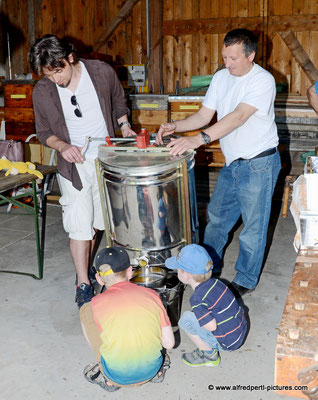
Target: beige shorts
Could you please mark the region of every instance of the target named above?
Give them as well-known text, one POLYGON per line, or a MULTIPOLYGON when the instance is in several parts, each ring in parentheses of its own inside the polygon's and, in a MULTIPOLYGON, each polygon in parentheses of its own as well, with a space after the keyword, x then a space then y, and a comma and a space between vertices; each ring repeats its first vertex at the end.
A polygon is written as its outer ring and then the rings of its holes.
POLYGON ((102 210, 96 174, 95 164, 94 160, 86 160, 81 164, 76 164, 77 169, 81 179, 83 187, 80 191, 74 188, 71 182, 60 175, 59 178, 59 184, 62 196, 59 201, 62 206, 63 224, 65 230, 71 239, 80 240, 92 240, 95 234, 94 228, 100 230, 105 230, 102 210))

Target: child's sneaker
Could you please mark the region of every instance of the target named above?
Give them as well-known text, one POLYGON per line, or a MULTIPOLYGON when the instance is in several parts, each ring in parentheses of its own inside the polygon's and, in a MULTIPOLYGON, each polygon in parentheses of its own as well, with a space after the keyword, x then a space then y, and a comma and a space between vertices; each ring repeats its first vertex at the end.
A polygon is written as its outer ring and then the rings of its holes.
POLYGON ((76 289, 76 295, 75 300, 77 303, 79 309, 83 304, 90 302, 93 296, 93 287, 85 283, 81 283, 76 289))
POLYGON ((194 367, 207 366, 215 366, 219 365, 220 361, 220 359, 219 352, 215 350, 211 353, 208 353, 204 351, 197 349, 190 353, 183 353, 182 358, 183 362, 190 366, 194 367))
POLYGON ((164 358, 163 363, 158 372, 150 381, 152 383, 162 383, 164 380, 166 371, 170 368, 170 364, 171 364, 169 355, 166 353, 164 356, 164 358))
POLYGON ((86 366, 83 372, 85 379, 90 383, 99 385, 101 388, 109 392, 113 392, 118 390, 121 388, 120 387, 112 385, 108 385, 107 380, 100 370, 99 364, 98 364, 93 363, 86 366))

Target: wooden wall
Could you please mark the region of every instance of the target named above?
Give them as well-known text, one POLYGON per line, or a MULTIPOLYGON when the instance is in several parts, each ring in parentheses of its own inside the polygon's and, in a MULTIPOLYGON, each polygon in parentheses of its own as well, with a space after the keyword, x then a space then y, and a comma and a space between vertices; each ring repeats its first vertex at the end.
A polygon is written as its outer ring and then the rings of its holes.
MULTIPOLYGON (((9 31, 12 50, 12 65, 13 73, 19 74, 30 71, 27 59, 27 51, 36 38, 48 33, 69 37, 80 51, 85 53, 91 51, 97 38, 101 35, 127 0, 3 0, 1 6, 0 20, 5 32, 2 32, 3 40, 2 52, 6 55, 6 26, 9 31)), ((118 63, 137 64, 146 62, 147 51, 146 40, 146 0, 139 0, 135 5, 130 14, 109 39, 98 51, 103 54, 109 55, 118 63)))
MULTIPOLYGON (((239 27, 245 27, 254 31, 259 37, 259 51, 257 57, 257 62, 272 72, 278 83, 289 83, 289 92, 304 95, 310 83, 279 34, 280 31, 292 30, 317 68, 318 66, 318 0, 150 0, 152 5, 158 8, 152 13, 152 26, 161 21, 158 10, 162 5, 163 13, 162 29, 163 59, 158 52, 151 66, 157 62, 161 71, 165 93, 174 93, 178 80, 180 88, 190 86, 192 75, 212 75, 222 62, 221 51, 223 38, 227 31, 239 27)), ((46 33, 53 33, 59 36, 69 36, 80 50, 86 51, 91 49, 124 4, 133 0, 2 0, 0 14, 2 30, 0 37, 2 41, 2 58, 7 64, 6 49, 6 32, 9 31, 12 56, 12 72, 18 74, 30 72, 27 57, 29 46, 36 38, 46 33)), ((146 0, 138 0, 131 12, 98 51, 111 57, 119 64, 133 64, 146 63, 147 55, 146 20, 146 0)), ((161 31, 157 26, 157 34, 160 38, 161 31)))
POLYGON ((291 54, 288 48, 279 35, 280 31, 293 30, 297 38, 318 69, 318 0, 312 0, 170 0, 164 0, 164 19, 163 26, 164 44, 163 69, 165 88, 168 92, 174 92, 178 80, 181 87, 190 86, 191 76, 213 74, 222 61, 221 51, 222 47, 222 41, 227 31, 236 28, 242 27, 250 29, 259 36, 259 51, 256 59, 258 63, 273 73, 277 83, 289 83, 289 92, 305 95, 306 88, 311 84, 291 54))

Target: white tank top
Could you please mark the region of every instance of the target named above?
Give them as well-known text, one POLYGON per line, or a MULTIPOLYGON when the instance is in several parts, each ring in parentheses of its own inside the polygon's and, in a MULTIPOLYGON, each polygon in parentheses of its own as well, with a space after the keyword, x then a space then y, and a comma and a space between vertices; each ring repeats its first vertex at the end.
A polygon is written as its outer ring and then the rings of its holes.
MULTIPOLYGON (((66 88, 57 87, 61 102, 68 131, 70 136, 71 144, 80 147, 84 146, 86 137, 100 138, 104 140, 105 136, 109 136, 96 91, 90 77, 84 64, 80 61, 81 69, 81 77, 75 93, 66 88), (71 97, 75 94, 82 116, 83 117, 77 117, 73 111, 78 107, 71 104, 71 97)), ((98 147, 103 141, 91 141, 85 154, 85 159, 96 159, 98 152, 98 147)))

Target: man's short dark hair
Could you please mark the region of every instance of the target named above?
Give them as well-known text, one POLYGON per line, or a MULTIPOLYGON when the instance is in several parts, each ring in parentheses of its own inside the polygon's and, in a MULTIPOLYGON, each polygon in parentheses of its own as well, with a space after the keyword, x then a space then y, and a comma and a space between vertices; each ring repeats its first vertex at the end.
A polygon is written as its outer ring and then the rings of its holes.
POLYGON ((54 35, 46 34, 41 38, 37 39, 33 46, 30 49, 29 54, 29 58, 32 70, 39 75, 41 75, 42 69, 44 67, 52 70, 56 68, 65 68, 65 61, 67 61, 70 54, 72 54, 74 59, 74 64, 78 63, 78 59, 75 53, 75 49, 73 43, 68 43, 65 39, 60 39, 54 35))
POLYGON ((223 42, 226 47, 236 44, 242 44, 243 46, 243 51, 246 57, 248 57, 253 51, 256 54, 258 46, 258 42, 256 36, 250 31, 246 29, 244 29, 238 28, 240 29, 235 29, 227 33, 225 37, 223 42))

